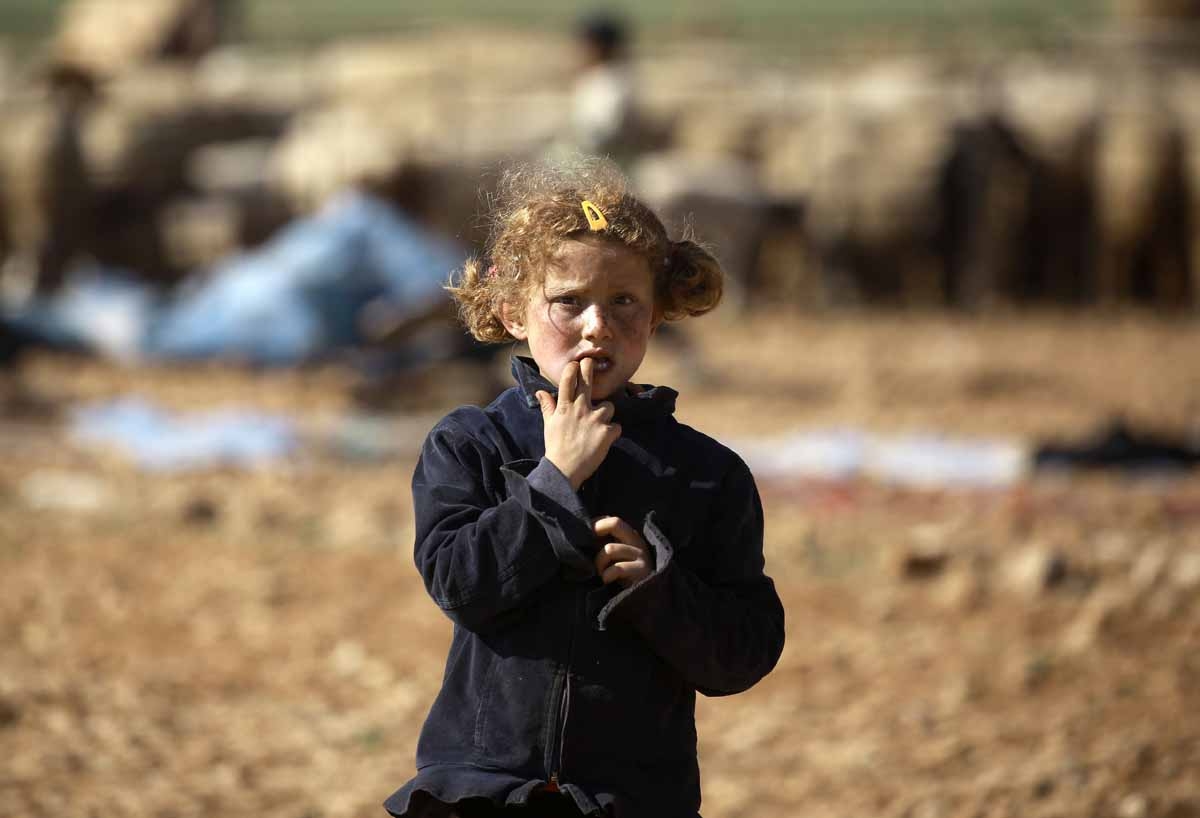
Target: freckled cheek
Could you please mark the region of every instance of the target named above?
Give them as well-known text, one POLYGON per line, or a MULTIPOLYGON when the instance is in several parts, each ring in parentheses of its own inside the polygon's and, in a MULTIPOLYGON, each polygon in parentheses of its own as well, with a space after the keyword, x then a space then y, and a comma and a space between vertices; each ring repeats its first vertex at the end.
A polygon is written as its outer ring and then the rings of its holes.
POLYGON ((613 316, 613 326, 623 335, 627 337, 644 334, 648 334, 651 322, 651 309, 639 305, 628 310, 617 311, 613 316))
POLYGON ((547 340, 569 343, 573 342, 573 338, 578 335, 580 331, 577 319, 570 316, 557 315, 548 308, 543 312, 536 313, 536 319, 540 336, 547 340))

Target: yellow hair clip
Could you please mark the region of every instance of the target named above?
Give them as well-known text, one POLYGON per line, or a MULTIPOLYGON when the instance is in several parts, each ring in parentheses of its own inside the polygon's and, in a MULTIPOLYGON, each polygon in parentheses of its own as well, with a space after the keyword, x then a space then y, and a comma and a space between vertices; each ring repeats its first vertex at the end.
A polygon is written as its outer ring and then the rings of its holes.
POLYGON ((594 232, 606 229, 608 226, 608 221, 600 209, 590 201, 584 199, 581 204, 585 216, 588 222, 590 230, 594 232))

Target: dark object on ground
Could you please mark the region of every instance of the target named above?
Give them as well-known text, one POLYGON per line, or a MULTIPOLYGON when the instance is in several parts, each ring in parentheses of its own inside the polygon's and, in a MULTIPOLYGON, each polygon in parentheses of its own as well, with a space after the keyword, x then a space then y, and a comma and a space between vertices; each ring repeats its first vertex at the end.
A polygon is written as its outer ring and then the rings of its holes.
POLYGON ((6 368, 14 364, 25 345, 21 334, 0 320, 0 368, 6 368))
POLYGON ((57 345, 43 342, 43 339, 31 335, 22 328, 7 321, 0 315, 0 370, 16 367, 22 356, 27 350, 36 346, 46 347, 65 352, 72 352, 76 350, 69 345, 57 345))
POLYGON ((1120 469, 1130 471, 1183 471, 1200 466, 1200 447, 1189 443, 1134 431, 1122 419, 1111 421, 1108 427, 1091 439, 1075 445, 1039 444, 1035 450, 1033 466, 1037 469, 1073 468, 1080 469, 1120 469))

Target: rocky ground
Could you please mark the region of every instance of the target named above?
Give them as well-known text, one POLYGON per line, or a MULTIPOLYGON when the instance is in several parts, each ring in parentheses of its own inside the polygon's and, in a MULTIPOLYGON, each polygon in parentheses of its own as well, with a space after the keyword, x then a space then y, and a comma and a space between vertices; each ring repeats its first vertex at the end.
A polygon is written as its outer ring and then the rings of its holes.
MULTIPOLYGON (((452 403, 481 397, 488 379, 467 368, 390 387, 389 414, 370 418, 370 445, 346 445, 345 417, 363 418, 358 383, 343 370, 258 374, 228 368, 130 370, 43 355, 0 383, 0 816, 284 816, 310 818, 382 815, 378 803, 411 774, 416 733, 438 685, 450 626, 427 599, 411 562, 408 477, 423 431, 452 403), (221 469, 166 475, 141 472, 116 452, 78 446, 66 432, 72 406, 134 393, 179 410, 238 404, 292 414, 308 444, 284 465, 252 471, 221 469)), ((1087 816, 1196 818, 1200 810, 1200 479, 1055 475, 996 490, 913 490, 871 482, 763 481, 768 563, 788 610, 788 645, 777 671, 744 696, 699 703, 705 814, 711 818, 774 816, 1087 816)), ((971 321, 934 316, 863 315, 805 319, 761 312, 740 325, 709 317, 689 328, 706 374, 658 349, 643 369, 643 380, 681 385, 681 418, 719 436, 744 438, 839 425, 886 433, 920 430, 1032 440, 1081 437, 1118 412, 1143 429, 1194 435, 1200 415, 1200 324, 1135 316, 1007 316, 971 321)))

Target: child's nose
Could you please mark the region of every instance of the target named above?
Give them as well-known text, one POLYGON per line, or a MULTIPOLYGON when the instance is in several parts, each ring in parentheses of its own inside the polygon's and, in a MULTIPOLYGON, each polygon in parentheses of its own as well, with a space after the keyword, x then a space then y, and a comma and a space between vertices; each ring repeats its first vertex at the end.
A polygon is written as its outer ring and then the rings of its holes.
POLYGON ((601 340, 611 336, 610 322, 608 317, 600 305, 593 305, 585 311, 583 336, 590 340, 601 340))

